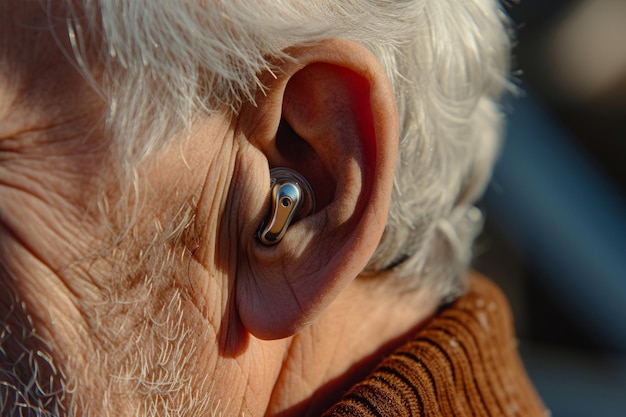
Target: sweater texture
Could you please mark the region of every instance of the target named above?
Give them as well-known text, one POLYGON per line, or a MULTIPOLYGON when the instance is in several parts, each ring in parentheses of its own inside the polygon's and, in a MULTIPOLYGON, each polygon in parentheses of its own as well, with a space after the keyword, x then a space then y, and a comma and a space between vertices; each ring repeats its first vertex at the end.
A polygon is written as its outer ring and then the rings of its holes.
POLYGON ((511 313, 505 298, 494 284, 484 278, 473 277, 467 294, 452 304, 442 309, 409 341, 383 360, 369 376, 349 390, 339 402, 323 415, 327 417, 380 417, 427 416, 432 417, 469 416, 508 416, 541 417, 549 415, 528 378, 518 354, 511 313))

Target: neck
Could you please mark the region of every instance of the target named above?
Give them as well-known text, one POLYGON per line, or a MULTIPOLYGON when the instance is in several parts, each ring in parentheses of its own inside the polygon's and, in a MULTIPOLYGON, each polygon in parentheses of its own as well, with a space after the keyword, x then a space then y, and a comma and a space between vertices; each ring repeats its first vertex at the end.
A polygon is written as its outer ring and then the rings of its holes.
POLYGON ((277 382, 272 393, 267 415, 292 416, 314 416, 319 415, 337 401, 348 388, 366 376, 382 358, 392 351, 419 328, 435 311, 438 303, 428 299, 423 292, 417 291, 390 294, 388 287, 380 288, 381 280, 394 280, 393 276, 358 279, 340 297, 319 320, 305 331, 293 338, 277 382))

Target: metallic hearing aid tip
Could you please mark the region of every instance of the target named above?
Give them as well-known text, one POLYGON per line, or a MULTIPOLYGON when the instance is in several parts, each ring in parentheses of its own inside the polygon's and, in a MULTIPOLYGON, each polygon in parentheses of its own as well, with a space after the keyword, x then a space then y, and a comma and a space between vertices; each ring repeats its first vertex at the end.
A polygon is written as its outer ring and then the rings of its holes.
POLYGON ((271 179, 270 210, 268 216, 261 226, 258 233, 258 238, 263 245, 273 245, 277 243, 281 240, 290 224, 313 213, 315 208, 314 194, 310 185, 305 178, 295 171, 287 168, 275 168, 270 171, 271 179))

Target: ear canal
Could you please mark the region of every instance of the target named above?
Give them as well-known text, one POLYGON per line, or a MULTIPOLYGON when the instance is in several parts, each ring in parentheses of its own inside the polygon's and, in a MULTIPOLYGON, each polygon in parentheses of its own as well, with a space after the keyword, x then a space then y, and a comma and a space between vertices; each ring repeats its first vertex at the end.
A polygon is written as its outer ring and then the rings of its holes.
POLYGON ((296 171, 288 168, 281 167, 272 169, 270 173, 271 180, 270 185, 270 206, 268 214, 258 231, 257 236, 259 241, 266 246, 276 245, 280 241, 291 224, 315 212, 315 199, 312 188, 306 179, 296 171))

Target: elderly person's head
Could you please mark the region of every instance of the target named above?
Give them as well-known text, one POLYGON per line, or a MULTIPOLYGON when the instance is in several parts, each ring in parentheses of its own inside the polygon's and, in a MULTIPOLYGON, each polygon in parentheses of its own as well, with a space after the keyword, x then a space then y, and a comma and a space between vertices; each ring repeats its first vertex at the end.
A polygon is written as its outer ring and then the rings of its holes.
POLYGON ((463 294, 471 243, 480 225, 480 214, 471 206, 484 188, 498 144, 500 114, 495 103, 506 83, 508 40, 495 0, 446 0, 168 1, 21 1, 3 0, 0 6, 0 287, 2 321, 2 406, 7 409, 85 415, 264 415, 309 407, 315 413, 331 405, 346 388, 371 368, 385 346, 416 327, 442 304, 463 294), (316 207, 279 220, 284 234, 267 243, 262 236, 277 207, 275 168, 287 168, 288 182, 299 184, 303 198, 316 207))

